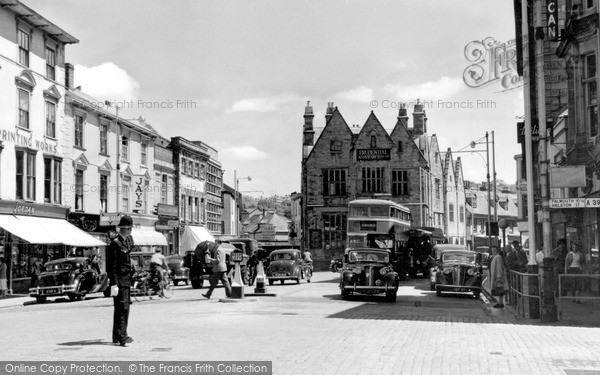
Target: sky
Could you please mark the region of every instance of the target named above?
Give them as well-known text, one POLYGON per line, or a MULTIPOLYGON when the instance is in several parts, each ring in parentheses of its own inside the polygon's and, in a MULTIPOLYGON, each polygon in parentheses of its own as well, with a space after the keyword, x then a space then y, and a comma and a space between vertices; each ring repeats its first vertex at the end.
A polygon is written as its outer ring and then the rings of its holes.
MULTIPOLYGON (((226 183, 233 187, 234 173, 252 180, 240 179, 240 190, 250 195, 285 195, 300 190, 303 112, 309 99, 315 111, 315 127, 323 127, 326 104, 333 101, 348 124, 364 124, 372 110, 386 129, 392 130, 397 120, 399 102, 407 103, 409 115, 417 98, 422 101, 428 117, 428 133, 437 135, 441 151, 469 149, 470 142, 482 139, 486 132, 494 132, 497 178, 513 184, 516 179, 515 155, 521 153, 516 136, 516 118, 523 115, 523 93, 517 85, 504 88, 499 79, 479 87, 469 87, 463 76, 466 69, 477 62, 466 60, 475 50, 466 48, 468 44, 490 38, 502 44, 514 39, 513 2, 508 0, 316 1, 295 0, 211 1, 182 0, 177 2, 152 0, 109 1, 69 0, 23 0, 24 3, 81 41, 66 48, 66 60, 75 66, 75 85, 99 99, 117 101, 123 108, 123 115, 134 119, 142 115, 163 137, 181 136, 191 140, 200 140, 218 149, 226 183)), ((461 153, 465 179, 480 182, 486 180, 485 143, 475 146, 484 153, 461 153)), ((482 71, 489 71, 487 57, 482 71)))

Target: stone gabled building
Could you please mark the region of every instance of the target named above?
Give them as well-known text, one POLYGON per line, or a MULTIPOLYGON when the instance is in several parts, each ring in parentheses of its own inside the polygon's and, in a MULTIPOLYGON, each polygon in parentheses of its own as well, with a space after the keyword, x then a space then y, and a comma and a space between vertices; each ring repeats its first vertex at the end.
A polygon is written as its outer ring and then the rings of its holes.
POLYGON ((363 126, 349 126, 333 103, 328 103, 324 128, 314 128, 313 123, 313 110, 309 102, 305 108, 304 121, 302 174, 302 245, 313 253, 317 267, 326 266, 332 258, 342 256, 346 245, 346 226, 349 201, 361 198, 387 197, 410 208, 415 226, 427 226, 429 214, 429 180, 427 160, 414 139, 425 132, 425 115, 421 108, 415 108, 413 129, 407 127, 408 118, 406 108, 400 109, 397 123, 391 133, 386 130, 372 111, 363 126))

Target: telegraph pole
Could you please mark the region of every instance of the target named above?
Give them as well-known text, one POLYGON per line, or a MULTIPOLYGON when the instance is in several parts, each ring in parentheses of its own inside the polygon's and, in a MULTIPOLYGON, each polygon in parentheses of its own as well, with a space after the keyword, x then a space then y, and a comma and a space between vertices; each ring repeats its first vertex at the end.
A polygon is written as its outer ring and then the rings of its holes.
MULTIPOLYGON (((540 213, 542 221, 542 231, 544 251, 544 256, 543 271, 541 272, 543 291, 541 300, 542 306, 540 318, 542 322, 552 322, 557 321, 557 310, 554 298, 554 272, 551 242, 552 238, 549 205, 548 167, 546 115, 545 90, 544 59, 544 42, 542 34, 542 39, 536 40, 536 68, 538 97, 539 141, 539 162, 541 197, 542 209, 540 213)), ((540 0, 536 0, 536 29, 543 29, 542 20, 542 8, 546 2, 540 0)), ((533 252, 537 249, 529 249, 533 252)))

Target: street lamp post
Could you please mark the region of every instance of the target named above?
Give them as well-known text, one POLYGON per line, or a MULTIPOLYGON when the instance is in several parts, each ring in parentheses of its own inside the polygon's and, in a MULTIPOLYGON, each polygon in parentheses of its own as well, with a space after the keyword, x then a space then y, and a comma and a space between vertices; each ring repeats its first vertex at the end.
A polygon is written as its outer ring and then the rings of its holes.
POLYGON ((235 207, 234 211, 235 215, 235 220, 236 232, 235 234, 238 238, 240 235, 239 230, 240 214, 241 210, 240 206, 243 202, 238 202, 239 180, 246 180, 251 181, 252 179, 250 176, 237 178, 237 172, 238 171, 234 170, 234 186, 235 192, 234 199, 235 207))
MULTIPOLYGON (((491 197, 490 167, 489 140, 489 133, 487 132, 485 133, 486 155, 486 159, 485 161, 487 170, 487 174, 486 176, 487 180, 488 206, 488 221, 487 225, 488 241, 488 249, 491 255, 492 238, 491 229, 491 208, 490 203, 492 202, 491 197)), ((495 153, 494 138, 494 133, 492 130, 492 167, 493 171, 494 205, 494 220, 497 220, 496 187, 495 153)), ((478 140, 470 142, 470 146, 473 150, 477 144, 482 144, 483 137, 478 140)), ((460 150, 456 152, 483 152, 483 150, 464 151, 460 150)))

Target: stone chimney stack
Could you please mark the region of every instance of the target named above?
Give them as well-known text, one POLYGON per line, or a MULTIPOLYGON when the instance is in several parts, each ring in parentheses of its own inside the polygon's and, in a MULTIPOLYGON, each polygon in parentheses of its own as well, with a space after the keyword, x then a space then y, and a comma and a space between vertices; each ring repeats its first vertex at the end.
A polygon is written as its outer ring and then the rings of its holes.
POLYGON ((314 145, 314 136, 315 132, 313 128, 313 117, 314 119, 313 109, 310 105, 310 101, 307 101, 307 104, 305 108, 304 118, 303 137, 303 158, 307 157, 311 147, 314 145))
POLYGON ((65 85, 68 90, 72 90, 74 86, 74 67, 73 65, 69 63, 65 63, 65 85))
POLYGON ((333 113, 335 109, 334 104, 334 102, 328 102, 328 104, 325 117, 326 121, 326 125, 327 124, 333 113))
POLYGON ((398 117, 397 117, 400 122, 406 127, 408 128, 408 122, 409 116, 408 118, 406 106, 404 103, 401 103, 400 105, 398 117))
POLYGON ((425 114, 423 110, 423 104, 417 98, 417 102, 414 106, 413 119, 413 129, 414 127, 413 134, 414 136, 423 135, 425 131, 425 114))

